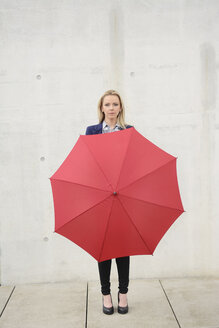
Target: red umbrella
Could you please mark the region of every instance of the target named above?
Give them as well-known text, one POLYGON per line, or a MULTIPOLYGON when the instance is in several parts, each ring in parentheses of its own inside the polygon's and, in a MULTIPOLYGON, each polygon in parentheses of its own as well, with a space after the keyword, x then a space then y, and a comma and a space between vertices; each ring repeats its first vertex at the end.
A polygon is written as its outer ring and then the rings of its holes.
POLYGON ((109 259, 132 255, 153 254, 160 240, 174 222, 184 211, 181 201, 177 179, 176 162, 177 157, 171 155, 161 149, 141 135, 135 128, 131 128, 111 133, 91 135, 80 135, 75 145, 67 157, 58 169, 50 178, 53 194, 55 217, 55 232, 69 239, 86 251, 99 262, 109 259))

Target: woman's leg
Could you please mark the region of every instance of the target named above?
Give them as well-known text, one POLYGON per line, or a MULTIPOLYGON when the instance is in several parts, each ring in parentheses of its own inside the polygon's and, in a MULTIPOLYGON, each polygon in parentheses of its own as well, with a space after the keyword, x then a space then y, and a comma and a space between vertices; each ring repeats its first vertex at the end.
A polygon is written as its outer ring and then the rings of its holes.
POLYGON ((119 293, 124 294, 128 293, 129 277, 130 259, 130 256, 126 256, 128 257, 124 257, 116 258, 117 267, 119 279, 119 293))
POLYGON ((110 289, 111 282, 110 284, 110 277, 111 267, 112 259, 110 259, 105 261, 99 262, 98 263, 99 273, 101 285, 101 291, 103 295, 107 295, 110 294, 111 290, 110 289))

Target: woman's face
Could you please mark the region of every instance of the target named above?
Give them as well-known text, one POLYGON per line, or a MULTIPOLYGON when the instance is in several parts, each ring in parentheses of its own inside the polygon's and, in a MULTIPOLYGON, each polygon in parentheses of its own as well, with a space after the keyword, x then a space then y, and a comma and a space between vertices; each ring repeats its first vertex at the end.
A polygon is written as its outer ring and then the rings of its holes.
POLYGON ((102 112, 106 113, 105 114, 105 118, 112 119, 117 119, 117 117, 121 109, 120 104, 119 97, 116 95, 108 95, 103 98, 102 112))

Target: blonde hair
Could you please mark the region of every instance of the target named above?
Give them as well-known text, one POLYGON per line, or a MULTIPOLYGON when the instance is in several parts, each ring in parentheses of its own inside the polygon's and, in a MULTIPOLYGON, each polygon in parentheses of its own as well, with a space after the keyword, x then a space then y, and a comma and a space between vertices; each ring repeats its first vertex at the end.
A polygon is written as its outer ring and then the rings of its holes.
POLYGON ((122 128, 126 129, 125 116, 125 111, 123 102, 118 92, 114 90, 108 90, 102 95, 98 102, 98 106, 97 107, 99 123, 101 123, 104 121, 105 117, 105 115, 101 110, 103 103, 104 97, 108 95, 114 95, 118 96, 120 103, 120 108, 121 108, 119 113, 117 117, 118 122, 122 127, 122 128))

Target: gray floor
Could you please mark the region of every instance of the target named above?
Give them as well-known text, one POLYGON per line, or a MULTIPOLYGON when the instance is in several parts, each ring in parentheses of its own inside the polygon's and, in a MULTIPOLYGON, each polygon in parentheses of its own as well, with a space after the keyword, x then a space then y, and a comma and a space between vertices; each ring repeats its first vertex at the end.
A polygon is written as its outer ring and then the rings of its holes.
POLYGON ((117 313, 117 299, 118 281, 111 281, 111 288, 113 303, 115 310, 114 315, 105 315, 102 311, 102 298, 99 281, 55 283, 47 284, 36 284, 12 286, 0 286, 0 328, 61 328, 78 328, 82 327, 93 328, 123 327, 176 328, 219 328, 219 279, 194 279, 190 278, 188 279, 148 279, 130 280, 128 296, 129 312, 123 315, 117 313))

